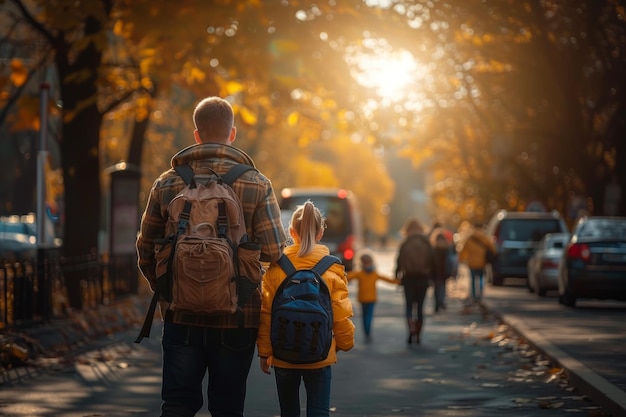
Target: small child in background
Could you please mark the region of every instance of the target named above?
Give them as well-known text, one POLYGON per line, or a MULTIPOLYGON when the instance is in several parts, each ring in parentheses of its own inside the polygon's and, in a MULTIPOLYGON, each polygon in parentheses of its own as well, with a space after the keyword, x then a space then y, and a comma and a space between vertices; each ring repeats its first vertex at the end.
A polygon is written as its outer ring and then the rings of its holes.
POLYGON ((387 277, 380 274, 376 271, 374 260, 371 254, 367 253, 363 253, 360 257, 360 269, 349 271, 347 275, 348 281, 358 280, 358 301, 361 305, 362 313, 363 327, 367 343, 371 340, 371 329, 374 312, 374 307, 377 300, 377 294, 376 281, 381 280, 395 284, 399 284, 400 280, 387 277))

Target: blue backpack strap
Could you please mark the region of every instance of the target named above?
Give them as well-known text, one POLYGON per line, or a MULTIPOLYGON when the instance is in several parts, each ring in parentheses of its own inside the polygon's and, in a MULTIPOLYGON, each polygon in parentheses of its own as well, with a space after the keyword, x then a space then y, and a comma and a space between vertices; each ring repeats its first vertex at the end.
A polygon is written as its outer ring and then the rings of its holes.
POLYGON ((237 178, 238 178, 244 173, 250 170, 255 170, 257 169, 249 165, 243 164, 237 164, 232 167, 229 171, 221 176, 223 182, 231 186, 237 178))
POLYGON ((296 270, 293 264, 288 257, 284 254, 282 254, 276 263, 280 266, 283 271, 288 275, 295 272, 296 270))
POLYGON ((327 255, 322 258, 318 262, 312 269, 321 276, 328 269, 334 264, 342 264, 341 260, 337 257, 332 255, 327 255))

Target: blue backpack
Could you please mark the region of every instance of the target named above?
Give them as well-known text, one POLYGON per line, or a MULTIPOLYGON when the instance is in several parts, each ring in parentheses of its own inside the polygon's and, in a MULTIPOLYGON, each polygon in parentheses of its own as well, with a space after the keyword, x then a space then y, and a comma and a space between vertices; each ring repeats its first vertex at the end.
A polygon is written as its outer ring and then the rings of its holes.
POLYGON ((338 257, 328 255, 322 258, 311 270, 297 270, 287 256, 282 255, 277 263, 287 275, 276 291, 272 306, 270 337, 274 357, 280 360, 294 364, 305 364, 318 362, 324 360, 328 355, 332 342, 333 334, 332 330, 333 322, 332 304, 330 295, 327 285, 321 277, 323 273, 335 263, 342 264, 338 257))

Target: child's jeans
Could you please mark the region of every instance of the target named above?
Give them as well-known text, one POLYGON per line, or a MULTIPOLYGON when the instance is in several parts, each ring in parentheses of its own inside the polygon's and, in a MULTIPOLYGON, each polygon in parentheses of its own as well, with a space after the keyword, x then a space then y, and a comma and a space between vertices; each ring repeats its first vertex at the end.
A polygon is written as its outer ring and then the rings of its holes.
POLYGON ((364 331, 366 336, 369 336, 371 332, 371 327, 373 319, 375 303, 361 303, 363 320, 363 325, 364 331))
POLYGON ((484 269, 470 269, 471 281, 471 292, 473 300, 480 300, 482 297, 484 284, 483 283, 484 269))
POLYGON ((281 417, 300 417, 300 383, 302 379, 305 385, 307 401, 306 408, 306 417, 329 417, 330 413, 330 403, 331 381, 332 374, 330 365, 319 369, 304 369, 274 368, 276 382, 281 412, 281 417))

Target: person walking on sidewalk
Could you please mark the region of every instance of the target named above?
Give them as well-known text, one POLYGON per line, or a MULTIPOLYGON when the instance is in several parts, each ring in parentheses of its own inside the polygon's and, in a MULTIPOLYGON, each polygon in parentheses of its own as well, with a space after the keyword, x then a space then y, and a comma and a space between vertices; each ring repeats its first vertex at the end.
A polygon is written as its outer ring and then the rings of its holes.
POLYGON ((429 237, 432 248, 433 247, 435 259, 434 285, 435 313, 446 309, 445 301, 446 299, 446 286, 447 280, 451 277, 456 277, 458 267, 457 254, 452 239, 447 237, 447 231, 443 227, 439 227, 432 230, 429 237))
POLYGON ((470 271, 470 277, 471 295, 472 301, 478 301, 482 298, 484 286, 484 271, 492 256, 498 253, 494 243, 483 231, 481 225, 475 225, 468 235, 464 242, 461 250, 459 254, 459 262, 466 264, 470 271))
MULTIPOLYGON (((332 303, 333 323, 333 340, 327 357, 319 362, 300 364, 296 364, 280 360, 274 357, 270 338, 273 300, 280 285, 287 276, 279 265, 274 263, 269 266, 262 283, 262 297, 261 320, 257 344, 261 370, 268 375, 273 366, 282 417, 300 417, 300 383, 304 382, 307 397, 306 412, 307 417, 326 417, 330 416, 331 367, 337 360, 337 351, 349 351, 354 345, 354 325, 351 320, 353 312, 348 292, 344 266, 335 264, 321 275, 329 290, 332 303)), ((289 231, 294 241, 293 245, 287 247, 284 253, 297 270, 312 268, 319 260, 330 253, 328 247, 318 243, 322 238, 325 226, 321 211, 308 200, 304 205, 298 206, 292 215, 289 231)))
POLYGON ((392 279, 377 272, 373 257, 370 253, 365 252, 360 255, 360 269, 353 270, 348 272, 348 282, 354 281, 358 281, 358 300, 361 306, 362 314, 362 320, 363 328, 367 342, 371 341, 371 329, 374 313, 374 309, 377 299, 377 293, 376 282, 380 280, 395 284, 401 282, 397 279, 392 279))
MULTIPOLYGON (((161 416, 192 417, 199 411, 203 404, 202 382, 208 371, 208 409, 213 417, 231 416, 243 416, 247 379, 253 358, 260 317, 260 291, 251 295, 246 304, 242 306, 243 318, 238 313, 197 318, 188 315, 186 323, 173 322, 161 303, 161 314, 164 320, 162 339, 163 364, 161 416)), ((195 144, 180 151, 171 160, 172 167, 188 164, 195 171, 211 171, 223 174, 236 164, 254 165, 252 159, 242 151, 232 146, 236 133, 233 109, 227 101, 218 97, 210 97, 200 101, 193 113, 195 144)), ((247 233, 250 239, 261 244, 260 261, 273 262, 280 257, 286 240, 280 217, 280 210, 270 180, 257 170, 249 170, 234 182, 233 189, 241 200, 247 233)), ((155 245, 165 234, 168 204, 186 185, 173 168, 159 175, 153 184, 141 223, 140 233, 136 242, 139 268, 153 290, 156 288, 156 274, 155 245)))
POLYGON ((406 308, 406 318, 409 334, 408 345, 415 339, 415 343, 420 344, 420 336, 424 321, 424 303, 427 291, 433 278, 435 267, 435 260, 433 251, 428 239, 424 233, 422 224, 416 219, 409 219, 403 228, 404 239, 399 249, 396 264, 396 278, 400 279, 404 288, 406 308))

